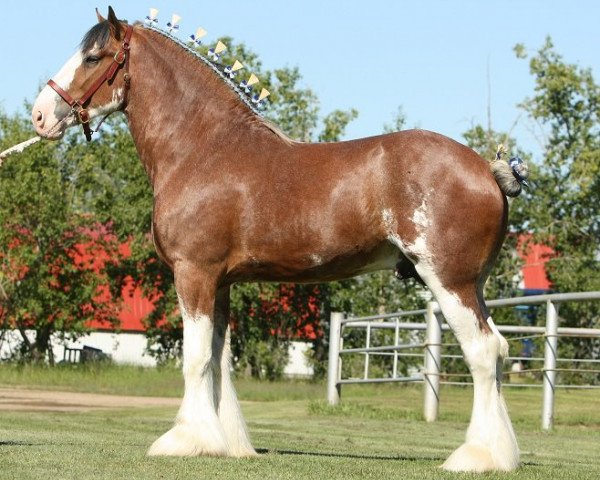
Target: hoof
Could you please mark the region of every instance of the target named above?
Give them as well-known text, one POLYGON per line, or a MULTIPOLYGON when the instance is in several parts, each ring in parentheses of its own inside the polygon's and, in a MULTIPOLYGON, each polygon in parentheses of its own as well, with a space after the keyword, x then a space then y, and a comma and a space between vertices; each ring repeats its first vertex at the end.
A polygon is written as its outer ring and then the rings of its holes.
POLYGON ((512 471, 518 467, 518 457, 508 458, 503 459, 495 458, 491 450, 485 446, 472 443, 465 443, 452 453, 442 466, 444 470, 459 472, 476 472, 499 471, 512 471))
POLYGON ((230 456, 229 450, 221 435, 213 435, 210 439, 200 426, 194 426, 186 424, 180 424, 175 426, 155 441, 147 452, 148 456, 230 456))

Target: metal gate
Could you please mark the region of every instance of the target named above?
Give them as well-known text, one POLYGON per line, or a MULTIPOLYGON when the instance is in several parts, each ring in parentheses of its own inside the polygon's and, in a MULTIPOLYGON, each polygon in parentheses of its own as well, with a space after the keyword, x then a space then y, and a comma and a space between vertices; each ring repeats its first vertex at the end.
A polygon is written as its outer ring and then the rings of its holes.
MULTIPOLYGON (((435 421, 438 415, 440 398, 440 384, 458 384, 451 377, 464 375, 441 371, 442 358, 456 358, 460 355, 442 355, 442 348, 451 345, 442 343, 442 332, 449 329, 436 302, 429 302, 426 309, 355 318, 337 312, 331 313, 327 397, 331 406, 339 403, 343 384, 402 382, 422 382, 424 386, 423 414, 427 421, 435 421), (342 355, 359 354, 364 355, 364 370, 361 378, 342 378, 342 355), (384 355, 394 357, 391 377, 372 378, 369 374, 371 356, 384 355), (409 376, 398 376, 398 359, 407 356, 422 358, 421 371, 409 376), (343 349, 344 334, 352 329, 365 329, 365 347, 343 349), (371 333, 377 329, 392 329, 394 333, 394 344, 379 346, 371 346, 371 333), (425 332, 424 341, 399 342, 401 331, 425 332), (406 322, 408 318, 421 317, 422 322, 406 322)), ((507 360, 543 360, 543 368, 527 370, 530 372, 541 372, 542 384, 505 384, 506 386, 543 387, 542 428, 548 431, 553 425, 554 393, 556 388, 600 388, 600 385, 565 385, 556 383, 556 372, 582 372, 600 374, 600 370, 592 368, 559 368, 557 364, 576 362, 580 365, 599 366, 600 358, 558 358, 558 341, 560 337, 600 338, 600 329, 559 327, 558 307, 563 302, 600 301, 600 291, 542 295, 494 300, 487 302, 488 308, 546 304, 546 326, 517 326, 497 325, 502 334, 524 334, 528 337, 506 338, 513 341, 525 338, 544 338, 544 356, 535 358, 512 356, 507 360)), ((514 372, 504 372, 509 375, 514 372)), ((459 382, 464 385, 469 383, 459 382)))

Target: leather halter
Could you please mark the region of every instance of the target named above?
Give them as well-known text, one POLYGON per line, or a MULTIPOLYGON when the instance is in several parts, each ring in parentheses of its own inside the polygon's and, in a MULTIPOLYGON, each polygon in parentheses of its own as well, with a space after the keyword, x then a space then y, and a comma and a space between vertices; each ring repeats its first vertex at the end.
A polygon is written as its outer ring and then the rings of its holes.
POLYGON ((133 25, 128 25, 121 47, 115 54, 112 62, 105 71, 89 88, 81 97, 79 100, 76 100, 51 79, 46 83, 71 107, 71 111, 68 116, 75 113, 83 128, 87 141, 91 141, 92 133, 89 123, 90 117, 86 105, 99 88, 106 82, 112 81, 117 71, 120 67, 125 66, 124 80, 125 84, 124 102, 126 100, 130 82, 130 77, 128 71, 128 60, 130 47, 129 43, 132 35, 133 25))

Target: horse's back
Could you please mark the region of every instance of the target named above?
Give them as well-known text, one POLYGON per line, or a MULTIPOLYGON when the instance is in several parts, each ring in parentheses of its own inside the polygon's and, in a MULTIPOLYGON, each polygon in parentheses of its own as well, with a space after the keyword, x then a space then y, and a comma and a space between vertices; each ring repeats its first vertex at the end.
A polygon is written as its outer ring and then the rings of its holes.
POLYGON ((448 206, 461 207, 474 207, 477 203, 486 208, 490 216, 502 217, 506 207, 503 195, 491 171, 489 162, 468 147, 446 136, 425 130, 414 129, 341 142, 314 144, 298 144, 298 153, 292 161, 311 178, 316 189, 320 186, 331 191, 344 185, 362 186, 362 192, 369 191, 374 197, 370 201, 384 205, 392 201, 401 209, 412 211, 420 206, 425 196, 433 195, 448 206))
POLYGON ((478 178, 481 187, 489 189, 490 193, 500 193, 489 167, 489 163, 470 148, 444 135, 421 129, 413 129, 339 142, 306 144, 302 143, 293 144, 298 153, 292 157, 291 162, 300 161, 304 166, 315 164, 326 170, 328 166, 338 172, 343 173, 354 168, 372 170, 376 167, 388 174, 403 174, 401 183, 414 186, 423 183, 421 179, 431 179, 442 173, 447 175, 457 171, 467 182, 473 182, 473 178, 478 178))

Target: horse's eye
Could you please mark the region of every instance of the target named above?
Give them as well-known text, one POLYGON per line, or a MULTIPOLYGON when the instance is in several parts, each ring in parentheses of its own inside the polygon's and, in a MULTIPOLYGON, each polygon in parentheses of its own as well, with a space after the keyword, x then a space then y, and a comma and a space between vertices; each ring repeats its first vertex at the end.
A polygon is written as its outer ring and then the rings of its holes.
POLYGON ((92 55, 90 55, 85 58, 85 60, 86 64, 90 64, 90 65, 98 63, 100 61, 100 57, 92 55))

